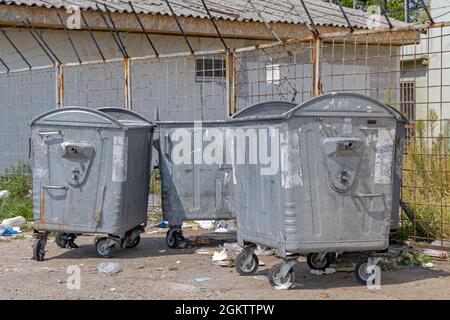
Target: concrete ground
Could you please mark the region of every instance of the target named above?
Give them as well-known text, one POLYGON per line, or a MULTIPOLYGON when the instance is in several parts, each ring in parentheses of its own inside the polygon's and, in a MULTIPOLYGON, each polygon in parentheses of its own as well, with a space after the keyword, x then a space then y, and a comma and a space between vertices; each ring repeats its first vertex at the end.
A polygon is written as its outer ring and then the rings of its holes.
MULTIPOLYGON (((208 254, 195 253, 202 246, 202 242, 191 248, 180 250, 167 249, 164 238, 165 233, 144 234, 138 249, 117 249, 111 259, 98 259, 94 253, 94 237, 78 237, 79 249, 60 249, 50 238, 44 263, 31 260, 33 240, 29 234, 22 240, 0 241, 0 299, 371 299, 450 299, 450 264, 446 262, 435 262, 436 266, 431 269, 419 268, 403 268, 395 271, 383 272, 381 282, 381 290, 370 290, 358 284, 352 272, 337 272, 333 274, 320 276, 311 274, 303 257, 295 268, 296 274, 296 283, 294 288, 288 291, 272 290, 266 276, 268 268, 280 262, 275 256, 261 256, 260 259, 265 263, 254 276, 241 276, 232 268, 215 265, 208 254), (97 265, 102 262, 119 262, 123 267, 123 271, 114 275, 101 274, 97 270, 97 265), (74 265, 80 267, 80 289, 68 289, 68 284, 74 284, 67 268, 74 265), (201 278, 207 281, 197 282, 193 279, 201 278)), ((191 231, 184 233, 192 239, 206 231, 191 231)), ((217 244, 206 248, 211 252, 218 250, 217 244)))

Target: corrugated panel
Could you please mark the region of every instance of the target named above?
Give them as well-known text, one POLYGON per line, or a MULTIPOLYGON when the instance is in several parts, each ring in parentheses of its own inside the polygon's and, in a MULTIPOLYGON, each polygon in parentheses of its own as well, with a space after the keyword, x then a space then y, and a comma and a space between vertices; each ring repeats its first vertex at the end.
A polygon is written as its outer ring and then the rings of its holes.
MULTIPOLYGON (((300 0, 251 0, 251 4, 246 0, 208 0, 205 1, 213 16, 218 19, 234 21, 252 21, 257 22, 286 23, 301 24, 309 20, 300 0), (261 16, 255 12, 254 8, 260 12, 261 16)), ((132 13, 131 9, 127 2, 122 0, 101 0, 97 1, 89 0, 72 0, 68 1, 54 0, 0 0, 0 4, 10 4, 54 8, 66 8, 74 4, 85 10, 98 10, 97 5, 104 11, 103 2, 111 12, 132 13)), ((304 0, 313 19, 317 25, 343 27, 347 26, 345 19, 337 5, 315 0, 304 0)), ((200 18, 208 18, 203 6, 201 0, 169 0, 177 16, 200 18)), ((131 0, 138 13, 147 14, 172 15, 165 0, 131 0)), ((347 15, 353 26, 357 28, 367 28, 370 16, 362 11, 346 8, 347 15)), ((405 25, 405 23, 392 19, 393 26, 405 25)), ((382 19, 382 25, 388 27, 387 23, 382 19)))

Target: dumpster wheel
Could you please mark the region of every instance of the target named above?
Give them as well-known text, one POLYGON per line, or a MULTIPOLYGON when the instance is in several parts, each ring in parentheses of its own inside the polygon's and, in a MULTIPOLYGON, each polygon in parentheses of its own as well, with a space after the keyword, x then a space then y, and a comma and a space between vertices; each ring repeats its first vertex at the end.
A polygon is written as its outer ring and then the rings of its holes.
POLYGON ((274 289, 281 290, 286 290, 290 288, 291 288, 295 281, 295 273, 292 267, 282 279, 281 275, 282 269, 283 264, 278 264, 269 269, 268 274, 269 281, 271 285, 274 289))
POLYGON ((58 246, 59 247, 64 249, 69 248, 74 249, 79 247, 75 244, 76 235, 58 232, 55 235, 55 242, 58 246))
POLYGON ((141 238, 140 236, 137 236, 133 239, 127 239, 126 241, 125 248, 130 249, 136 248, 139 245, 141 238))
POLYGON ((361 284, 366 286, 368 284, 369 278, 372 274, 366 271, 368 266, 369 266, 368 261, 360 260, 356 265, 354 270, 355 276, 358 282, 361 284))
POLYGON ((335 259, 332 253, 326 253, 320 260, 320 254, 318 253, 309 253, 307 257, 307 263, 310 269, 315 270, 325 271, 331 264, 335 259))
POLYGON ((95 246, 96 250, 96 253, 98 257, 105 258, 109 257, 112 253, 115 247, 115 245, 110 245, 108 239, 109 241, 108 237, 103 237, 99 239, 98 239, 95 246))
POLYGON ((33 260, 40 261, 38 262, 44 261, 45 253, 45 245, 46 240, 42 239, 36 239, 34 244, 33 247, 33 260))
POLYGON ((257 256, 255 254, 251 253, 251 257, 249 261, 247 262, 248 253, 244 251, 240 253, 236 256, 235 263, 235 268, 238 273, 242 275, 247 275, 254 274, 257 270, 259 266, 259 260, 257 256))
POLYGON ((166 243, 169 248, 174 249, 178 248, 180 242, 184 240, 184 238, 180 229, 178 228, 170 228, 168 232, 166 234, 166 243))

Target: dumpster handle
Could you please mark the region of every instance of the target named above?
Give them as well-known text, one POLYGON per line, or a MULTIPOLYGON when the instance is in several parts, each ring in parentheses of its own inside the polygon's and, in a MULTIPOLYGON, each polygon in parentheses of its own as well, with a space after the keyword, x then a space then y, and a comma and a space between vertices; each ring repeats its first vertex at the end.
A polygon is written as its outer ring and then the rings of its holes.
POLYGON ((369 198, 378 197, 382 197, 383 195, 382 193, 372 194, 365 194, 361 193, 357 193, 353 196, 360 198, 369 198))
POLYGON ((67 190, 70 189, 66 186, 43 186, 43 189, 59 190, 67 190))
POLYGON ((57 130, 59 131, 53 131, 47 132, 41 131, 43 132, 38 132, 38 135, 61 135, 61 131, 57 130))

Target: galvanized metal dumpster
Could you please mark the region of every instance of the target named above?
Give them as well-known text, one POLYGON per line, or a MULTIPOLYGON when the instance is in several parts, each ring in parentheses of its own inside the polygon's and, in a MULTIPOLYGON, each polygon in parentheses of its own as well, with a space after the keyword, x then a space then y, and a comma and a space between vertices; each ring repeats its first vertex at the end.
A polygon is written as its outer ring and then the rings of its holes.
MULTIPOLYGON (((328 263, 335 257, 329 253, 358 252, 370 253, 387 248, 392 217, 398 216, 405 118, 394 108, 364 96, 347 93, 340 93, 317 97, 279 116, 264 116, 253 115, 230 122, 233 127, 255 130, 271 130, 279 135, 279 144, 272 144, 271 152, 279 162, 279 170, 269 174, 262 174, 262 164, 234 165, 235 184, 233 193, 238 227, 238 243, 246 248, 235 260, 236 269, 242 274, 254 273, 258 267, 258 261, 254 253, 255 244, 278 249, 285 262, 270 269, 269 280, 275 288, 289 288, 296 279, 292 268, 299 254, 311 254, 307 262, 328 263)), ((362 283, 368 280, 367 262, 361 261, 356 270, 357 279, 362 283)))
MULTIPOLYGON (((230 127, 226 121, 188 122, 175 122, 166 121, 158 123, 159 138, 155 142, 155 146, 159 153, 159 166, 161 175, 162 205, 164 219, 169 222, 170 228, 166 236, 167 245, 171 248, 176 248, 184 238, 181 227, 184 220, 208 220, 235 219, 235 213, 232 208, 233 175, 232 168, 232 163, 227 163, 225 157, 217 158, 212 161, 208 161, 202 155, 207 145, 211 142, 212 136, 218 136, 222 145, 226 145, 226 130, 230 127), (181 143, 187 143, 182 139, 187 139, 190 147, 190 154, 182 159, 174 159, 181 143)), ((266 102, 246 108, 235 114, 236 118, 252 115, 256 112, 267 114, 282 114, 296 105, 288 102, 266 102)))
POLYGON ((37 239, 34 246, 34 259, 40 261, 44 259, 46 241, 48 232, 57 232, 57 244, 61 246, 76 247, 74 240, 78 234, 107 234, 96 242, 96 253, 102 257, 108 257, 116 246, 134 248, 139 244, 140 236, 147 222, 147 198, 148 198, 152 140, 154 125, 136 114, 123 109, 107 108, 97 110, 73 107, 52 110, 39 116, 31 122, 31 134, 33 165, 33 209, 35 234, 37 239))

